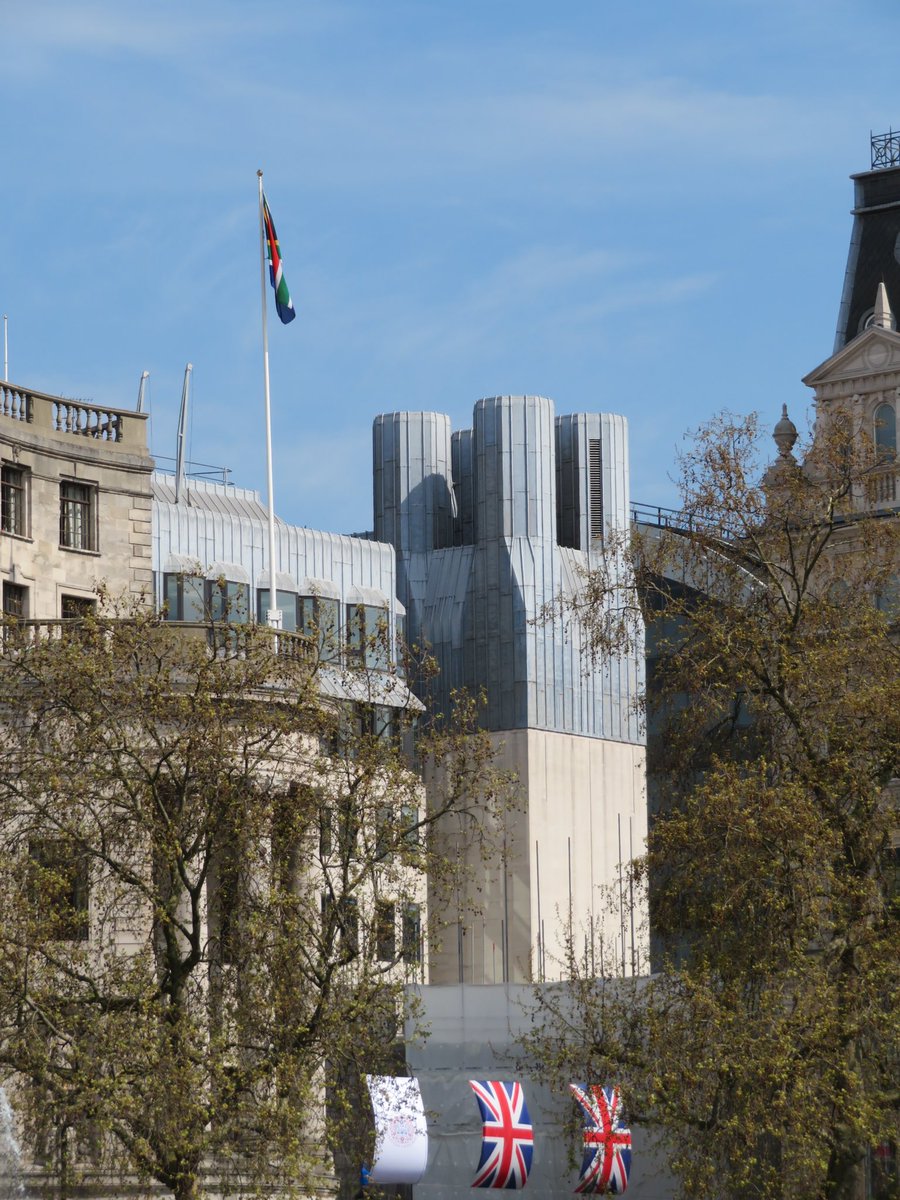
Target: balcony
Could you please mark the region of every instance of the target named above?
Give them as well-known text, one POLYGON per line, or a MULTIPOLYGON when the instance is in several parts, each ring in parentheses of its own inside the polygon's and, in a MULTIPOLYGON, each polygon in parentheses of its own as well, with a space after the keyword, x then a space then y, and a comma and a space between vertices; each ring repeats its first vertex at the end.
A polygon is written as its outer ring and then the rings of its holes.
POLYGON ((896 509, 898 505, 898 494, 900 494, 900 468, 894 460, 878 468, 867 481, 867 490, 866 499, 869 508, 880 509, 896 509))
MULTIPOLYGON (((314 663, 316 652, 314 640, 305 635, 256 625, 236 625, 216 622, 161 621, 157 627, 187 638, 204 641, 213 653, 238 657, 245 656, 252 640, 261 637, 271 639, 273 653, 282 661, 314 663)), ((86 644, 104 641, 112 637, 116 629, 134 623, 127 618, 121 619, 88 616, 78 618, 42 619, 19 619, 11 617, 0 618, 0 641, 4 647, 19 650, 50 640, 82 641, 86 644)))

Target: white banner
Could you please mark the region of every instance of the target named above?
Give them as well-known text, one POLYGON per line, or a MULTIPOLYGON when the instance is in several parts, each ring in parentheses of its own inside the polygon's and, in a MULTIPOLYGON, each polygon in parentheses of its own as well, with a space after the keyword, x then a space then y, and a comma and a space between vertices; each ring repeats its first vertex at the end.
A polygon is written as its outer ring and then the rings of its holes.
POLYGON ((388 1184, 396 1183, 415 1184, 421 1180, 427 1166, 428 1144, 427 1125, 418 1080, 406 1077, 377 1076, 367 1075, 366 1079, 374 1112, 376 1132, 375 1158, 369 1177, 373 1183, 388 1184))

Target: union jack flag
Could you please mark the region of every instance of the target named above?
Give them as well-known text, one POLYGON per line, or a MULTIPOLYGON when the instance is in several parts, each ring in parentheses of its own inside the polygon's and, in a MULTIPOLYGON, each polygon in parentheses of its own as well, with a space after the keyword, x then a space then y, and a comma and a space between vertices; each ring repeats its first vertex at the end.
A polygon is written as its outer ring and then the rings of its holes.
POLYGON ((584 1155, 578 1184, 575 1193, 606 1193, 621 1194, 626 1190, 630 1171, 632 1139, 630 1130, 622 1128, 622 1107, 618 1088, 570 1084, 570 1089, 584 1113, 585 1125, 583 1136, 584 1155))
POLYGON ((521 1086, 517 1081, 513 1083, 469 1080, 479 1104, 483 1123, 483 1136, 481 1156, 473 1186, 483 1188, 520 1189, 525 1186, 531 1168, 533 1152, 533 1128, 521 1086))

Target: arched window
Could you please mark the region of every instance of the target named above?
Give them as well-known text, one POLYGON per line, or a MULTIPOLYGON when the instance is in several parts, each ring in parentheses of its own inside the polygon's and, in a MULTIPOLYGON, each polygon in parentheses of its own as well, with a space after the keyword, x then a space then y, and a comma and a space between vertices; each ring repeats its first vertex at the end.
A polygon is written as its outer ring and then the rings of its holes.
POLYGON ((876 449, 881 457, 895 456, 897 448, 896 416, 894 407, 889 403, 882 403, 876 410, 874 416, 874 437, 876 449))

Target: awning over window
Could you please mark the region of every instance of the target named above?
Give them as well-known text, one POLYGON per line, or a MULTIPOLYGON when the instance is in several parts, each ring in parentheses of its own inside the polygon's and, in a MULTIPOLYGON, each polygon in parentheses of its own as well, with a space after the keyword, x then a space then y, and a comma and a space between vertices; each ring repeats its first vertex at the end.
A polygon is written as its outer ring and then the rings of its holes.
POLYGON ((205 576, 205 571, 199 560, 188 555, 169 553, 166 558, 163 567, 163 573, 201 576, 205 576))
POLYGON ((330 698, 383 706, 419 712, 424 711, 424 706, 413 694, 402 679, 397 676, 375 671, 344 670, 327 664, 320 664, 316 676, 316 681, 321 694, 330 698))
POLYGON ((387 609, 390 608, 390 600, 385 594, 374 588, 351 586, 347 593, 347 603, 351 605, 365 605, 387 609))
MULTIPOLYGON (((298 593, 299 587, 295 579, 288 573, 287 572, 276 572, 276 589, 280 591, 298 593)), ((269 571, 260 571, 256 578, 256 584, 257 588, 266 589, 269 587, 269 571)))
POLYGON ((229 581, 235 582, 250 583, 250 576, 245 567, 240 564, 230 562, 216 561, 206 570, 206 578, 215 580, 221 577, 229 581))
POLYGON ((298 593, 303 596, 318 596, 326 598, 341 599, 341 591, 339 586, 335 581, 331 580, 313 577, 303 577, 296 586, 298 593))

